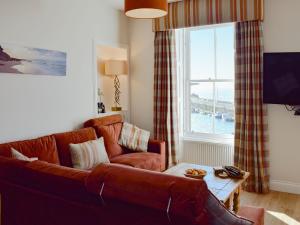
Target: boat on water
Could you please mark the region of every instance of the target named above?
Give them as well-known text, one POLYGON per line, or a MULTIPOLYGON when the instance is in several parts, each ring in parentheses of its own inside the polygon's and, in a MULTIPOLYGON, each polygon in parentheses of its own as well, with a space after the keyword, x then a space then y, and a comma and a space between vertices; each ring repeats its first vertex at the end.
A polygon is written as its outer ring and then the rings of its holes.
POLYGON ((219 112, 218 111, 215 115, 215 118, 218 119, 223 119, 223 114, 219 112))

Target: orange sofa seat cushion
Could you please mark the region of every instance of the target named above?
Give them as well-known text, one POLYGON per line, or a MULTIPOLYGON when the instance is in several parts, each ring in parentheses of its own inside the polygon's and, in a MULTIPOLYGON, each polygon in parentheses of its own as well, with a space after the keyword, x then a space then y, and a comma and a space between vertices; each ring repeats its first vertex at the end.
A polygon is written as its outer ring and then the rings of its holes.
POLYGON ((253 224, 255 225, 264 225, 264 216, 265 210, 263 208, 259 208, 243 206, 244 207, 241 207, 238 213, 238 215, 244 218, 246 218, 255 223, 253 224))
POLYGON ((118 143, 119 138, 122 128, 122 123, 117 123, 107 126, 102 126, 97 128, 100 136, 101 137, 105 138, 104 139, 105 146, 109 159, 111 159, 114 157, 124 154, 124 152, 122 148, 118 143))
POLYGON ((149 170, 153 171, 157 171, 159 172, 163 170, 165 168, 161 168, 161 156, 160 154, 144 152, 138 152, 140 153, 135 153, 125 154, 118 156, 115 157, 110 160, 113 164, 114 163, 122 164, 137 168, 149 170))
POLYGON ((60 162, 56 145, 56 142, 53 136, 47 136, 39 138, 30 140, 20 141, 2 144, 0 144, 0 155, 3 156, 12 158, 11 152, 11 148, 15 149, 24 155, 30 158, 34 157, 38 157, 38 159, 44 161, 55 164, 59 164, 60 162))
POLYGON ((76 131, 68 132, 64 133, 54 134, 55 140, 56 140, 57 148, 61 164, 62 165, 68 167, 73 167, 70 150, 69 145, 70 144, 76 144, 86 142, 90 140, 96 140, 97 138, 95 131, 93 128, 84 128, 86 129, 81 129, 76 131))

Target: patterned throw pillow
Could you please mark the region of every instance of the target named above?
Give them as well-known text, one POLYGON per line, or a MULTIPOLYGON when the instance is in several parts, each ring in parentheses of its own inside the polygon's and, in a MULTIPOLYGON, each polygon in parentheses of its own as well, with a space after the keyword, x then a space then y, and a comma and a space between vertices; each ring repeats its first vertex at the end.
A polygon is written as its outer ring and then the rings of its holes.
POLYGON ((99 139, 90 141, 78 144, 70 144, 70 150, 73 166, 75 168, 85 170, 89 170, 102 163, 108 163, 110 162, 104 145, 104 140, 105 139, 101 138, 99 139))
POLYGON ((37 161, 38 159, 37 157, 31 158, 28 157, 24 155, 15 149, 13 148, 11 148, 11 152, 12 158, 16 159, 30 162, 37 161))
POLYGON ((124 122, 123 125, 119 141, 119 144, 129 149, 138 151, 139 150, 143 151, 147 151, 149 138, 150 138, 150 132, 148 131, 143 130, 131 124, 124 122))

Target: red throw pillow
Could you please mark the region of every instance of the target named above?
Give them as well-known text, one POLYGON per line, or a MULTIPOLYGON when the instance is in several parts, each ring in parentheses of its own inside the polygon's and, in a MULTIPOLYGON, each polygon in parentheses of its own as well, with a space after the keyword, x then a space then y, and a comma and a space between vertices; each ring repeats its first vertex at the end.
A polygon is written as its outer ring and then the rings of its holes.
POLYGON ((115 124, 107 126, 103 126, 99 127, 100 135, 101 136, 104 138, 105 147, 109 158, 111 159, 112 158, 120 155, 123 154, 123 150, 121 146, 118 143, 118 142, 122 127, 122 123, 119 123, 115 124))

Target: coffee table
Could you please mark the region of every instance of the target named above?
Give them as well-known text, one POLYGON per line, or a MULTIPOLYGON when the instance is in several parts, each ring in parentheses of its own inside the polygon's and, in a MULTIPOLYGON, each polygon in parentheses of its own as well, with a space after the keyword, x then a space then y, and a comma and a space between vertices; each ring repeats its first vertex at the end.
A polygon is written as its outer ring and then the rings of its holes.
POLYGON ((223 179, 218 177, 214 175, 213 167, 204 166, 193 164, 185 163, 181 163, 169 169, 164 172, 166 174, 178 176, 185 177, 184 174, 187 169, 201 169, 207 171, 207 175, 204 178, 207 184, 208 188, 220 201, 224 203, 229 210, 233 210, 236 214, 238 212, 240 205, 240 194, 242 185, 247 179, 250 175, 250 173, 246 172, 243 179, 235 179, 229 178, 223 179))

